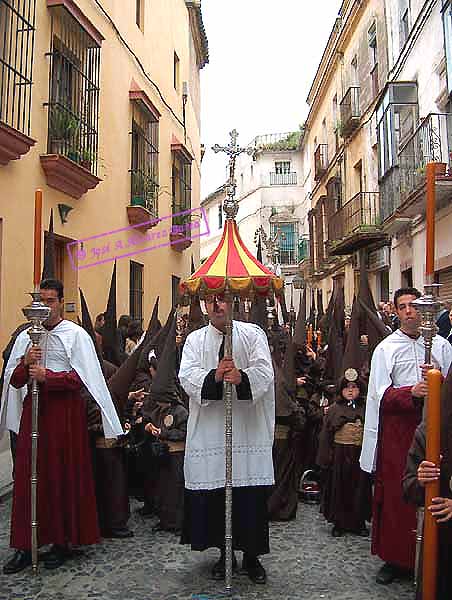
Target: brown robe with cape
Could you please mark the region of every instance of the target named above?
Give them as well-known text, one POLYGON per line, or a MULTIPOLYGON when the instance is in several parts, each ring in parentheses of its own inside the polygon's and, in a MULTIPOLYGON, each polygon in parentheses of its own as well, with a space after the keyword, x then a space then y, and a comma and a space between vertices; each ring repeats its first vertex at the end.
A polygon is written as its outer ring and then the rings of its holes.
POLYGON ((294 519, 297 515, 299 472, 297 468, 297 447, 294 432, 302 432, 306 423, 305 412, 292 396, 289 390, 281 368, 274 363, 275 379, 275 436, 273 448, 273 456, 275 483, 273 490, 268 502, 269 518, 274 521, 284 521, 294 519))
POLYGON ((328 522, 332 523, 340 529, 353 532, 358 532, 364 528, 366 520, 370 520, 371 512, 371 481, 369 475, 361 470, 359 462, 361 450, 361 445, 344 444, 335 442, 335 434, 341 430, 346 423, 364 422, 365 405, 363 400, 358 399, 354 407, 345 402, 337 402, 331 406, 325 418, 321 433, 317 461, 318 465, 324 470, 324 482, 322 493, 321 510, 328 522))

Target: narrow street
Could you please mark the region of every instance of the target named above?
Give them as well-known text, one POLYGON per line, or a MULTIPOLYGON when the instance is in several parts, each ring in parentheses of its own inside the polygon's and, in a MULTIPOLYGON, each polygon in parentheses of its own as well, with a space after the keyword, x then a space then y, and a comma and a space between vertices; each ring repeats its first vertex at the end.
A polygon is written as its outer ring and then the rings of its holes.
MULTIPOLYGON (((137 515, 135 503, 131 523, 136 535, 132 540, 109 540, 94 549, 86 550, 61 568, 53 572, 43 569, 35 581, 30 570, 8 577, 0 574, 0 600, 189 600, 194 594, 206 599, 215 598, 223 587, 209 579, 210 568, 216 556, 215 551, 194 554, 186 547, 181 547, 171 533, 150 533, 152 522, 137 515)), ((373 579, 380 561, 370 556, 369 540, 358 537, 333 538, 317 507, 301 504, 296 522, 271 525, 271 554, 262 561, 268 572, 268 585, 255 587, 243 573, 235 577, 238 598, 245 600, 259 599, 264 600, 326 599, 343 600, 412 600, 414 594, 411 581, 404 581, 385 587, 376 585, 373 579)), ((8 546, 10 502, 0 505, 0 560, 2 565, 10 554, 8 546)))

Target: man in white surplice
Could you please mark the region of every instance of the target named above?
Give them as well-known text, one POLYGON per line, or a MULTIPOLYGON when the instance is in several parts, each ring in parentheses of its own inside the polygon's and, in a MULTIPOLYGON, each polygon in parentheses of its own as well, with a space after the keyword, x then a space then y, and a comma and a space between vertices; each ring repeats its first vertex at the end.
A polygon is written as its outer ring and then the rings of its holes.
POLYGON ((254 583, 266 583, 266 573, 257 557, 269 552, 267 503, 269 486, 274 483, 272 452, 274 429, 274 374, 266 335, 257 325, 233 321, 233 359, 224 359, 224 334, 227 305, 221 296, 207 298, 206 307, 211 324, 190 334, 185 342, 179 373, 180 382, 190 398, 189 415, 184 467, 186 494, 185 516, 182 543, 190 543, 195 551, 217 546, 222 553, 212 572, 214 579, 223 579, 225 570, 224 551, 225 446, 223 388, 223 381, 233 383, 233 549, 244 551, 243 566, 254 583))

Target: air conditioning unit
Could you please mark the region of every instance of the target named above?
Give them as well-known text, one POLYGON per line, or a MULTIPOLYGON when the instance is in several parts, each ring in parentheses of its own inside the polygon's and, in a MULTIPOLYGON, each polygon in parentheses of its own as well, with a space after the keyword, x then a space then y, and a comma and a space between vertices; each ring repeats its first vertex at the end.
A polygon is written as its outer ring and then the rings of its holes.
POLYGON ((377 271, 389 268, 390 266, 390 246, 384 246, 368 253, 368 271, 377 271))

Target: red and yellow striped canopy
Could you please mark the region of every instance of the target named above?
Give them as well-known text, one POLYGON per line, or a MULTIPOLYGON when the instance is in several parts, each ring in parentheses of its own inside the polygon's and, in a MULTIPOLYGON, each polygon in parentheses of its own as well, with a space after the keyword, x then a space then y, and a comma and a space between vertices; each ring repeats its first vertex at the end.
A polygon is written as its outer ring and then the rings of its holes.
POLYGON ((283 281, 264 266, 248 251, 239 234, 237 225, 234 220, 226 220, 221 240, 214 252, 188 280, 180 284, 180 290, 182 294, 199 294, 203 296, 210 294, 219 294, 228 289, 235 294, 245 296, 252 292, 256 292, 263 295, 272 290, 278 294, 283 287, 283 281))

